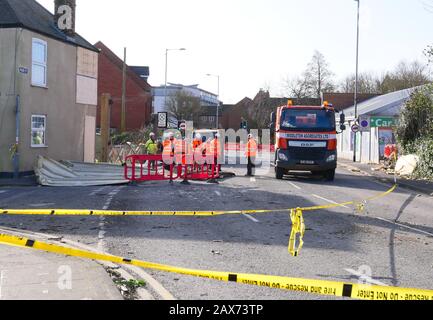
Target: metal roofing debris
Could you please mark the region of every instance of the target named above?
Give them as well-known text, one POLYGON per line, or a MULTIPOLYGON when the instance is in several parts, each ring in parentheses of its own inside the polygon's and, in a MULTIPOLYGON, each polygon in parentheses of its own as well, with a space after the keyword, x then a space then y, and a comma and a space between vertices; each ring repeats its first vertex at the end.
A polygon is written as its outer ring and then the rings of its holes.
POLYGON ((116 185, 129 183, 130 182, 124 179, 124 169, 121 165, 103 164, 94 164, 70 161, 57 161, 40 156, 36 167, 35 168, 35 172, 38 182, 44 186, 72 187, 85 186, 93 186, 116 185))

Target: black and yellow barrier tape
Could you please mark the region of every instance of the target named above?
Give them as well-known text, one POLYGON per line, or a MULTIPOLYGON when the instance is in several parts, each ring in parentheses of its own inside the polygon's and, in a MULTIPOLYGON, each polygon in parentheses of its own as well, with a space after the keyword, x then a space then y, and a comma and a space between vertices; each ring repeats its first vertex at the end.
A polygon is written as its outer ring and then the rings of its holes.
POLYGON ((391 189, 386 192, 364 200, 360 202, 352 201, 339 204, 334 204, 302 208, 277 209, 261 210, 248 210, 226 211, 123 211, 101 210, 75 209, 0 209, 0 215, 40 215, 63 216, 215 216, 226 215, 249 214, 271 213, 280 212, 292 212, 292 210, 311 211, 327 209, 352 205, 356 205, 363 202, 375 200, 391 193, 398 187, 395 184, 391 189))
POLYGON ((260 275, 236 273, 201 270, 184 268, 130 259, 99 253, 77 249, 70 248, 21 237, 4 234, 0 234, 0 244, 22 247, 32 249, 64 255, 93 260, 107 261, 119 264, 125 264, 132 265, 143 268, 210 279, 226 282, 233 282, 241 284, 258 286, 290 291, 314 294, 319 295, 350 298, 366 300, 433 300, 433 290, 416 289, 359 284, 320 280, 264 275, 260 275))
POLYGON ((100 210, 66 209, 0 209, 0 215, 37 215, 60 216, 192 216, 203 217, 227 215, 250 214, 256 214, 282 212, 290 212, 290 216, 292 223, 292 227, 288 250, 292 256, 298 256, 304 244, 303 239, 305 232, 305 224, 303 216, 303 211, 309 211, 322 210, 351 205, 355 206, 359 212, 363 211, 366 203, 386 196, 395 191, 397 184, 385 192, 366 199, 360 202, 352 201, 338 204, 334 204, 301 208, 258 210, 222 211, 122 211, 100 210), (296 240, 299 235, 299 245, 296 249, 296 240))

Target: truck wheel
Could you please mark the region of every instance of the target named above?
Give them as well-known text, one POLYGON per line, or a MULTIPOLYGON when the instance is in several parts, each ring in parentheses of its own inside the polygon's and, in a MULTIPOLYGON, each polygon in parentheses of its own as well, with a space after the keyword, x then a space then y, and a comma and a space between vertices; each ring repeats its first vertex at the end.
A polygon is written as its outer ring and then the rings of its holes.
POLYGON ((330 170, 326 171, 325 175, 325 179, 328 181, 334 181, 335 177, 335 174, 336 170, 334 169, 332 170, 330 170))
POLYGON ((284 173, 284 169, 282 168, 276 167, 275 169, 275 173, 276 179, 281 180, 283 179, 284 173))

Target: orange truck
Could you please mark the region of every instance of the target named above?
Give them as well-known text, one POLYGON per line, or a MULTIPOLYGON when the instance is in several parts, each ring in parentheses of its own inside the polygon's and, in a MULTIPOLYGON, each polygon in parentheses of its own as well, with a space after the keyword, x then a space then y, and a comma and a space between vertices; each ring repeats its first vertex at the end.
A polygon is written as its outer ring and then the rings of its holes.
MULTIPOLYGON (((337 140, 336 117, 336 111, 330 104, 326 102, 321 106, 294 106, 290 100, 287 105, 279 107, 271 116, 271 126, 275 132, 275 175, 277 179, 282 179, 284 175, 292 171, 309 171, 315 174, 322 174, 329 181, 334 181, 335 173, 337 166, 337 140)), ((342 113, 340 117, 341 130, 345 130, 345 117, 342 113)))

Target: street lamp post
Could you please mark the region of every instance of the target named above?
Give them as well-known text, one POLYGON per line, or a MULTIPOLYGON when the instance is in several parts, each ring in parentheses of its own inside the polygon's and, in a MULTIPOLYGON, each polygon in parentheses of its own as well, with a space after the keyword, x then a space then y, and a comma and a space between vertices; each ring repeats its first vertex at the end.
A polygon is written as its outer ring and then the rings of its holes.
POLYGON ((220 99, 220 77, 219 75, 207 74, 207 76, 212 76, 217 78, 218 79, 218 83, 217 100, 218 101, 217 103, 216 120, 216 128, 218 131, 219 127, 219 115, 220 99))
POLYGON ((165 78, 164 95, 164 108, 167 108, 167 90, 168 72, 168 52, 171 51, 184 51, 187 49, 183 48, 178 48, 180 49, 166 49, 165 58, 165 78))
MULTIPOLYGON (((358 75, 359 69, 359 32, 360 10, 360 0, 355 0, 357 3, 357 35, 356 56, 356 63, 355 84, 354 102, 355 112, 355 121, 357 121, 358 117, 358 83, 359 79, 358 75)), ((353 162, 356 162, 357 146, 357 133, 355 133, 354 136, 354 149, 353 162)))

